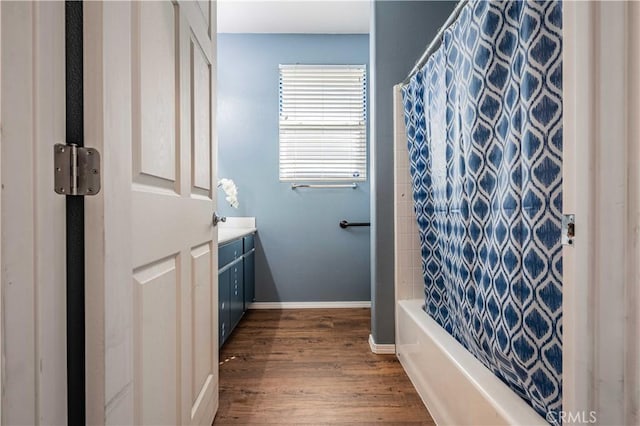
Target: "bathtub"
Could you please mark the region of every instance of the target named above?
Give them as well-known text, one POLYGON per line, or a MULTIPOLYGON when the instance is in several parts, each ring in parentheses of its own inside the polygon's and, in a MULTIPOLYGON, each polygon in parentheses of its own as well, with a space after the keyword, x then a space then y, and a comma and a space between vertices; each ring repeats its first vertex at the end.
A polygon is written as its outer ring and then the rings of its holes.
POLYGON ((439 425, 548 425, 546 421, 526 403, 422 310, 423 300, 418 299, 398 300, 396 307, 396 352, 401 363, 435 421, 439 425))

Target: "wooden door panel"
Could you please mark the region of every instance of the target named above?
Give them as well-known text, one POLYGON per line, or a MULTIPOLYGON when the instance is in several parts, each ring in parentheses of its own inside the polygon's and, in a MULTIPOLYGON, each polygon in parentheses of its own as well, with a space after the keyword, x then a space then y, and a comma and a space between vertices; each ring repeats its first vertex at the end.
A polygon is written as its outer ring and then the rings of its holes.
POLYGON ((213 355, 212 339, 214 328, 213 308, 212 304, 213 296, 211 274, 212 269, 211 260, 211 244, 207 243, 191 250, 192 268, 192 311, 193 351, 192 355, 193 361, 193 385, 192 390, 194 404, 207 379, 211 376, 213 355))
POLYGON ((190 63, 191 71, 192 138, 192 175, 193 187, 206 190, 207 197, 211 188, 211 134, 212 126, 211 103, 211 65, 196 40, 192 38, 190 47, 191 59, 190 63))
POLYGON ((211 2, 208 0, 197 0, 198 8, 199 8, 204 25, 207 29, 208 31, 210 28, 210 12, 211 2))
POLYGON ((218 385, 216 376, 210 375, 203 386, 201 391, 193 405, 191 412, 191 424, 194 425, 210 426, 212 424, 218 404, 218 385))
POLYGON ((179 376, 180 372, 179 351, 182 342, 179 337, 180 326, 177 320, 181 296, 177 266, 180 260, 175 257, 168 258, 139 268, 133 274, 135 287, 134 298, 134 368, 136 372, 135 396, 136 400, 136 423, 142 425, 181 424, 178 405, 180 384, 179 376))
MULTIPOLYGON (((177 125, 176 112, 178 104, 177 88, 176 19, 176 6, 169 2, 136 2, 133 6, 133 52, 134 102, 133 139, 134 181, 148 182, 142 175, 151 176, 171 182, 175 181, 178 175, 177 171, 176 146, 177 125)), ((155 181, 156 185, 165 186, 168 184, 155 181)))
POLYGON ((145 265, 174 253, 206 243, 212 239, 211 233, 212 210, 211 201, 203 199, 164 194, 160 191, 156 192, 134 190, 132 198, 133 221, 132 234, 134 240, 139 239, 145 243, 133 244, 133 259, 134 269, 138 265, 145 265), (189 212, 188 220, 185 216, 185 211, 189 212))
POLYGON ((190 370, 192 375, 191 397, 189 401, 191 405, 190 416, 191 424, 205 424, 210 423, 215 413, 214 408, 214 401, 217 401, 217 309, 217 292, 214 280, 214 263, 212 243, 209 242, 191 250, 192 293, 191 304, 191 328, 192 342, 190 346, 191 360, 190 370))

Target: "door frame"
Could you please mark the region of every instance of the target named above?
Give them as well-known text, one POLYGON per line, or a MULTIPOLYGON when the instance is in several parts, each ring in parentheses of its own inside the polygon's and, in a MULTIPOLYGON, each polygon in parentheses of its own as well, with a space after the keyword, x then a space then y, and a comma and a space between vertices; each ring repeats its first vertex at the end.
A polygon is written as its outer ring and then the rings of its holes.
MULTIPOLYGON (((3 398, 1 397, 4 393, 4 379, 5 375, 4 366, 4 335, 2 331, 4 328, 4 320, 3 322, 4 313, 2 307, 4 303, 4 290, 3 292, 4 285, 0 279, 0 423, 2 423, 2 414, 3 398)), ((1 82, 0 85, 0 148, 2 145, 2 97, 1 82)), ((2 44, 0 41, 0 83, 2 80, 2 44)), ((2 198, 0 195, 0 237, 2 234, 2 198)), ((2 27, 2 8, 0 4, 0 39, 1 41, 2 27)), ((0 176, 2 176, 2 161, 1 148, 0 151, 0 176)), ((2 245, 0 242, 0 265, 2 265, 2 245)))
MULTIPOLYGON (((4 313, 2 307, 4 303, 4 293, 3 289, 4 285, 0 280, 0 423, 2 423, 2 414, 3 398, 1 397, 4 393, 4 379, 5 375, 4 366, 4 335, 2 331, 4 328, 4 320, 3 322, 4 313)), ((2 145, 2 97, 1 82, 0 85, 0 148, 2 145)), ((2 44, 0 41, 0 83, 2 80, 2 44)), ((2 198, 0 195, 0 237, 2 234, 2 198)), ((1 41, 2 27, 2 8, 0 5, 0 39, 1 41)), ((1 148, 0 151, 0 176, 2 176, 2 161, 1 148)), ((2 265, 2 245, 0 242, 0 265, 2 265)))
POLYGON ((640 176, 637 169, 640 160, 640 32, 635 24, 640 17, 640 5, 633 2, 590 2, 568 1, 563 3, 563 79, 564 83, 563 194, 563 212, 575 214, 576 243, 563 248, 563 410, 569 415, 593 416, 602 424, 635 424, 639 423, 640 367, 639 263, 640 257, 640 176))
POLYGON ((67 422, 65 300, 65 198, 54 193, 52 181, 54 144, 65 141, 64 56, 64 2, 1 3, 0 7, 0 18, 8 19, 0 29, 4 32, 4 50, 0 47, 0 77, 6 79, 2 99, 7 107, 1 111, 2 129, 0 136, 4 155, 0 154, 0 171, 4 172, 0 217, 4 222, 2 265, 0 332, 2 336, 2 379, 1 418, 5 423, 63 424, 67 422), (16 368, 16 359, 21 360, 16 368))

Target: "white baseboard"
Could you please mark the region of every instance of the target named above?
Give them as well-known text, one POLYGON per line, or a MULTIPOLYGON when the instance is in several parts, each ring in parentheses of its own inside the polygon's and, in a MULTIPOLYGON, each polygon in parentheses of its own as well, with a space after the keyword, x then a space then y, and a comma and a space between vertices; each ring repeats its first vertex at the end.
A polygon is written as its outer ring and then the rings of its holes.
POLYGON ((369 338, 369 343, 371 351, 376 354, 396 354, 396 348, 395 344, 377 344, 375 343, 372 335, 370 333, 369 338))
POLYGON ((315 309, 322 308, 320 309, 343 308, 371 308, 371 301, 345 301, 343 302, 253 302, 249 307, 249 309, 315 309))

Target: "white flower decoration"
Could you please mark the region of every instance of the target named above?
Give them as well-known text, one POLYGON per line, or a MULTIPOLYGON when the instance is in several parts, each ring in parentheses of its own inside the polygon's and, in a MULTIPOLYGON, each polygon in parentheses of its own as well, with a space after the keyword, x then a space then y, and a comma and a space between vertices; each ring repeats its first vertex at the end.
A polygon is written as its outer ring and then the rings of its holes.
POLYGON ((223 178, 218 181, 218 187, 223 189, 226 195, 225 199, 229 204, 232 208, 238 208, 239 204, 237 197, 238 191, 234 181, 230 179, 223 178))

